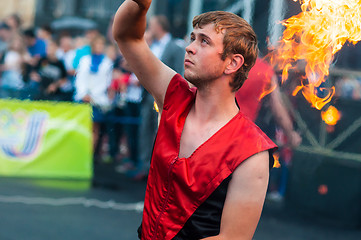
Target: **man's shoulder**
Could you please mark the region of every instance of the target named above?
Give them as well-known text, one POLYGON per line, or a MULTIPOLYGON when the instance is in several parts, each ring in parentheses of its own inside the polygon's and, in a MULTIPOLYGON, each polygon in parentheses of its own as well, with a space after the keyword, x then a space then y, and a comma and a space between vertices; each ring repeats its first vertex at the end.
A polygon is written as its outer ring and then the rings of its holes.
POLYGON ((183 92, 183 91, 188 92, 190 91, 190 88, 188 82, 178 73, 177 72, 172 78, 169 84, 167 89, 167 93, 173 93, 175 94, 183 92))
POLYGON ((79 64, 90 64, 91 60, 91 55, 89 54, 85 55, 83 55, 79 60, 79 64))
POLYGON ((239 112, 238 116, 235 121, 237 122, 236 126, 234 130, 235 131, 241 135, 239 136, 245 136, 245 130, 248 135, 246 136, 248 137, 255 137, 264 139, 268 141, 271 141, 267 135, 254 123, 251 119, 241 112, 239 112))
POLYGON ((37 38, 36 41, 36 45, 39 46, 46 46, 46 41, 40 38, 37 38))
POLYGON ((182 104, 187 102, 195 97, 195 90, 190 88, 188 82, 179 74, 175 74, 171 80, 168 86, 165 97, 164 105, 164 109, 167 109, 171 107, 176 107, 177 104, 182 104))
MULTIPOLYGON (((272 152, 276 150, 277 146, 257 125, 247 117, 240 112, 233 125, 228 132, 228 138, 233 140, 231 144, 232 149, 237 152, 237 156, 244 160, 258 153, 268 150, 272 152)), ((232 161, 230 164, 234 170, 236 166, 232 161)), ((272 159, 272 161, 270 161, 270 165, 274 164, 272 159)))
POLYGON ((104 64, 106 64, 107 66, 111 65, 109 66, 113 67, 113 62, 110 58, 105 55, 104 56, 103 60, 104 64))

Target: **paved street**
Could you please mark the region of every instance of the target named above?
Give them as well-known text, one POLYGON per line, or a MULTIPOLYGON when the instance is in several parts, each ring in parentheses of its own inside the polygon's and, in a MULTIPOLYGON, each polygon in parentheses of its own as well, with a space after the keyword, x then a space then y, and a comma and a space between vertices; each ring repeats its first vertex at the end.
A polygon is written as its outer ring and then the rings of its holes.
MULTIPOLYGON (((107 172, 107 169, 98 169, 95 187, 89 182, 76 181, 44 180, 5 178, 0 178, 0 240, 70 240, 77 239, 98 240, 102 239, 113 240, 132 240, 137 239, 136 230, 141 220, 141 214, 140 210, 144 196, 145 182, 138 182, 132 181, 121 175, 107 172)), ((361 229, 345 229, 320 222, 310 217, 306 217, 285 209, 282 204, 267 202, 254 239, 279 240, 310 240, 314 239, 357 240, 361 239, 361 229)))

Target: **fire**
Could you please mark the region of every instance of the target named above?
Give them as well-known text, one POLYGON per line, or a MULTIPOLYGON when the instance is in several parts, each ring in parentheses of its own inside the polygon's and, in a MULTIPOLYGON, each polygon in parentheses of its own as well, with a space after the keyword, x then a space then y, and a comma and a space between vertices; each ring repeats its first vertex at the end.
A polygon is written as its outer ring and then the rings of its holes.
POLYGON ((338 110, 334 106, 330 106, 327 110, 328 111, 321 112, 321 116, 324 122, 328 125, 332 126, 336 125, 339 120, 340 120, 341 116, 338 110))
POLYGON ((268 84, 270 85, 266 87, 263 91, 259 97, 259 100, 263 99, 263 98, 272 92, 276 89, 277 85, 273 84, 268 84))
POLYGON ((156 102, 154 100, 154 105, 153 103, 154 107, 153 105, 155 111, 158 113, 159 113, 159 108, 156 102))
POLYGON ((280 168, 281 166, 280 162, 279 161, 279 154, 277 153, 275 153, 273 154, 274 162, 273 168, 280 168))
POLYGON ((283 21, 285 28, 282 39, 279 46, 268 56, 271 64, 282 70, 282 81, 287 80, 289 70, 296 69, 298 64, 306 63, 305 72, 307 81, 301 84, 293 93, 295 95, 300 91, 309 102, 316 108, 320 110, 330 101, 335 91, 335 87, 329 88, 327 96, 320 97, 315 94, 329 74, 329 67, 333 60, 335 52, 338 52, 347 41, 354 44, 361 40, 361 0, 298 0, 301 5, 302 13, 283 21))
POLYGON ((324 184, 323 184, 319 186, 318 189, 318 193, 321 195, 326 195, 328 192, 328 186, 324 184))

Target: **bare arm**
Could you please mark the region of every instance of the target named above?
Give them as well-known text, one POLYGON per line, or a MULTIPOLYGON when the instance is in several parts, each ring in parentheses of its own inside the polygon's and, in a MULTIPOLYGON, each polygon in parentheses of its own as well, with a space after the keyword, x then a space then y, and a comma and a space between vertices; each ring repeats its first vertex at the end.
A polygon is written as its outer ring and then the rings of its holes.
POLYGON ((251 157, 242 163, 233 173, 228 189, 221 220, 220 234, 216 236, 203 239, 204 240, 251 240, 257 227, 262 210, 266 194, 269 174, 269 156, 267 150, 251 157))
POLYGON ((113 31, 113 35, 123 55, 127 61, 131 69, 136 75, 140 82, 154 97, 160 110, 163 108, 165 94, 170 81, 176 73, 171 69, 165 65, 157 58, 153 54, 144 39, 144 35, 146 27, 146 14, 152 1, 150 0, 126 0, 119 8, 114 18, 113 31))
POLYGON ((301 143, 302 139, 299 134, 295 131, 294 130, 292 121, 288 112, 284 105, 281 97, 281 93, 278 86, 276 76, 273 76, 272 79, 273 84, 277 84, 277 86, 275 90, 270 94, 271 108, 273 114, 277 123, 284 131, 286 135, 287 136, 291 146, 296 147, 301 143))

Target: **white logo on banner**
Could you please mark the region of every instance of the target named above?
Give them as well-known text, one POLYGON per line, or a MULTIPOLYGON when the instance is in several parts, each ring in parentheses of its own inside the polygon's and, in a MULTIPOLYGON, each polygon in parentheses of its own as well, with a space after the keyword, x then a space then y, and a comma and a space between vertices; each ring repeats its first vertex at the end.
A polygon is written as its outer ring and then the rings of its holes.
POLYGON ((46 119, 48 118, 47 114, 40 112, 34 112, 28 113, 24 111, 18 111, 14 113, 7 110, 0 110, 0 150, 4 155, 10 159, 17 160, 29 160, 33 158, 38 154, 38 150, 41 144, 43 138, 45 127, 46 119))

